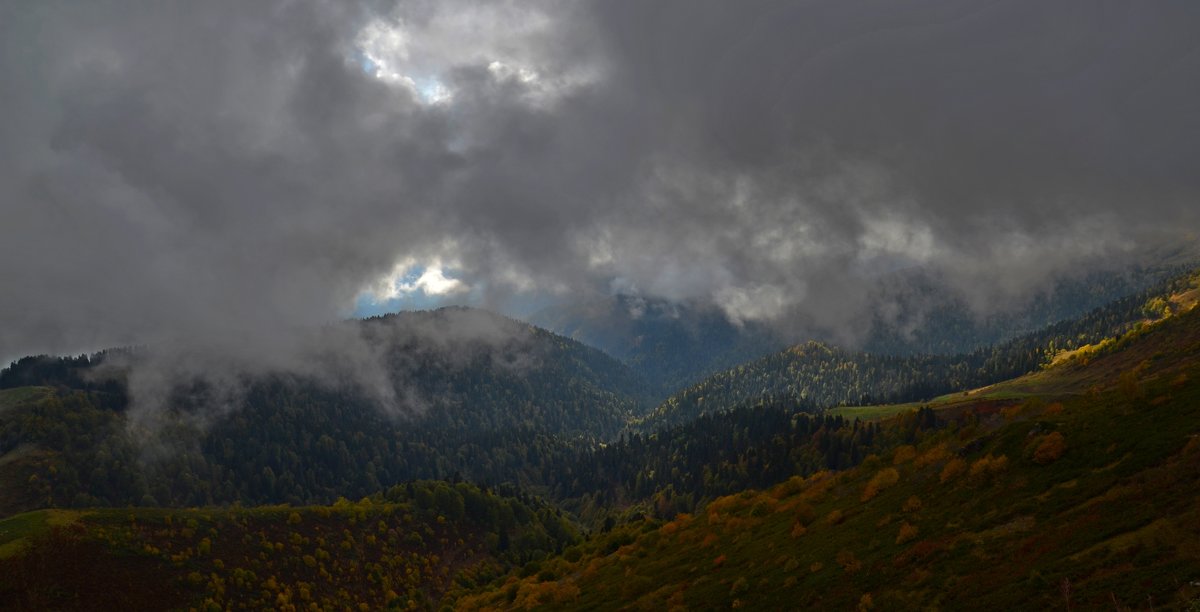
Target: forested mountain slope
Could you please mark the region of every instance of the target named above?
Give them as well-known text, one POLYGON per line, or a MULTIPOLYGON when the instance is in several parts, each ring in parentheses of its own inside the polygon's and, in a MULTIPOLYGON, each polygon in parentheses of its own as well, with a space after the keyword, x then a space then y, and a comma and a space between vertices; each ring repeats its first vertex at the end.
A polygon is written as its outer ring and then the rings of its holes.
POLYGON ((415 478, 448 478, 456 474, 480 482, 524 482, 532 465, 544 469, 539 457, 550 449, 612 438, 641 410, 641 381, 624 366, 599 351, 527 325, 479 311, 446 309, 439 311, 393 315, 346 325, 360 325, 369 346, 379 345, 398 398, 417 398, 421 407, 416 412, 390 413, 355 385, 329 385, 292 374, 252 377, 237 398, 239 404, 228 412, 207 414, 206 397, 213 390, 203 381, 176 389, 153 433, 133 429, 128 418, 130 406, 120 381, 96 381, 93 360, 110 367, 115 357, 101 354, 96 360, 37 358, 22 360, 0 375, 0 386, 43 385, 4 389, 0 421, 0 482, 14 484, 0 492, 0 515, 45 506, 143 505, 191 505, 219 503, 327 503, 339 496, 358 497, 415 478))
MULTIPOLYGON (((648 609, 728 607, 750 609, 1195 609, 1200 599, 1200 389, 1200 309, 1193 309, 1132 333, 1088 356, 1012 382, 1026 393, 1025 399, 957 401, 935 412, 938 427, 917 432, 913 442, 879 450, 854 469, 795 478, 765 491, 748 491, 713 501, 696 515, 682 514, 669 521, 637 519, 541 563, 536 574, 522 572, 477 592, 465 591, 455 604, 461 609, 648 609)), ((884 432, 904 421, 882 422, 884 432)))
POLYGON ((922 270, 901 271, 885 279, 884 283, 896 287, 886 316, 876 316, 869 333, 858 349, 866 353, 889 355, 908 355, 925 354, 948 355, 968 353, 1034 333, 1061 322, 1076 319, 1119 300, 1148 291, 1160 290, 1162 285, 1196 267, 1200 257, 1193 249, 1166 249, 1158 263, 1151 265, 1131 265, 1058 279, 1023 303, 1011 305, 981 318, 963 300, 938 289, 940 282, 922 270))
MULTIPOLYGON (((880 302, 879 312, 867 325, 857 345, 859 351, 880 355, 950 355, 967 353, 1039 331, 1058 322, 1072 320, 1120 299, 1146 292, 1195 265, 1196 249, 1167 249, 1157 265, 1133 265, 1060 279, 1021 305, 981 318, 961 299, 946 291, 944 282, 921 270, 901 270, 880 276, 874 301, 880 302)), ((735 323, 716 307, 621 295, 588 301, 563 303, 545 308, 528 317, 531 323, 598 348, 640 371, 663 397, 721 371, 784 349, 800 331, 786 333, 751 320, 735 323)), ((803 338, 826 342, 832 339, 818 328, 803 332, 803 338)))
POLYGON ((1061 353, 1113 338, 1149 320, 1157 319, 1196 301, 1194 292, 1200 285, 1200 275, 1190 273, 1170 279, 1150 289, 1118 300, 1084 315, 994 346, 959 355, 925 355, 899 356, 854 352, 811 341, 720 373, 668 398, 640 424, 646 430, 683 423, 709 412, 762 403, 805 403, 820 408, 837 406, 926 400, 943 394, 980 387, 1031 372, 1048 363, 1061 353))

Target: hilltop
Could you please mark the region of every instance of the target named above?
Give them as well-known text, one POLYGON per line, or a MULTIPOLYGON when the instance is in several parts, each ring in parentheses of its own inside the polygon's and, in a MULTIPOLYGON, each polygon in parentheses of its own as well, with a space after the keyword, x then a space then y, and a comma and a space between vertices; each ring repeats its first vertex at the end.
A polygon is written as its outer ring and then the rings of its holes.
POLYGON ((114 358, 25 358, 0 374, 2 386, 31 385, 0 390, 0 482, 13 485, 0 490, 0 516, 40 507, 143 506, 190 506, 219 504, 328 503, 339 497, 359 498, 409 480, 462 478, 478 482, 525 484, 546 467, 535 457, 563 448, 612 438, 643 409, 642 380, 623 365, 599 351, 523 323, 476 310, 448 309, 386 316, 355 323, 370 346, 377 346, 396 396, 420 405, 411 412, 388 411, 356 385, 328 385, 319 380, 284 373, 243 377, 233 408, 212 409, 213 383, 181 381, 156 417, 158 426, 151 431, 130 420, 132 406, 119 379, 130 369, 157 365, 135 352, 125 369, 111 367, 114 358), (117 381, 97 382, 98 373, 116 371, 117 381))

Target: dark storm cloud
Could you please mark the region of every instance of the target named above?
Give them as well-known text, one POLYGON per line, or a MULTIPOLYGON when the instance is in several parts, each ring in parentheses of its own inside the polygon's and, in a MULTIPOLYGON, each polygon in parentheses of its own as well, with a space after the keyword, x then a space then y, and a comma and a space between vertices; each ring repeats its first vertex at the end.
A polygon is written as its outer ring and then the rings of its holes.
POLYGON ((803 316, 834 325, 859 315, 871 282, 861 264, 878 258, 908 260, 934 267, 979 305, 1034 289, 1048 277, 1134 247, 1145 230, 1180 223, 1192 227, 1200 177, 1196 170, 1200 114, 1187 111, 1200 99, 1200 57, 1192 40, 1200 11, 1188 4, 1068 3, 852 2, 597 5, 615 68, 609 89, 639 100, 640 128, 655 131, 651 147, 677 184, 657 183, 674 191, 684 230, 674 242, 683 245, 684 261, 716 258, 708 268, 730 273, 734 297, 757 282, 803 316), (741 179, 749 195, 744 206, 732 206, 741 179), (800 252, 771 256, 781 246, 797 246, 800 252), (689 241, 705 246, 687 256, 689 241))
POLYGON ((367 3, 281 2, 130 3, 15 2, 0 8, 0 274, 0 354, 6 356, 193 337, 229 337, 271 352, 288 332, 343 316, 357 295, 400 262, 440 262, 495 305, 514 293, 627 290, 669 298, 712 301, 737 318, 767 319, 852 335, 879 305, 879 274, 908 264, 926 267, 982 310, 1021 297, 1056 276, 1099 264, 1195 227, 1200 180, 1200 55, 1194 43, 1200 12, 1194 3, 838 2, 367 3))

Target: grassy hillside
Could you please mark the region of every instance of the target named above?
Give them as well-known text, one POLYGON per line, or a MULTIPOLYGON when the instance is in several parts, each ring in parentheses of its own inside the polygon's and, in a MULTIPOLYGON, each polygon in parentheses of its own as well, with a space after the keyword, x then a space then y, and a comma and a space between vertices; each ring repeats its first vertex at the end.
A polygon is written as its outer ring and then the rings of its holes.
POLYGON ((36 511, 0 521, 0 609, 204 609, 427 609, 435 606, 452 584, 472 585, 512 566, 555 551, 577 540, 574 530, 558 512, 539 502, 494 495, 469 485, 423 482, 355 502, 341 501, 330 506, 215 509, 93 509, 81 511, 36 511))
POLYGON ((1011 384, 1026 391, 1025 399, 972 398, 943 404, 937 415, 944 427, 870 458, 854 469, 794 479, 765 491, 751 491, 715 500, 696 516, 680 515, 670 522, 636 521, 567 550, 562 556, 458 599, 460 609, 543 607, 549 609, 686 609, 690 608, 805 609, 1190 609, 1200 602, 1200 311, 1193 310, 1131 335, 1086 362, 1076 361, 1011 384))

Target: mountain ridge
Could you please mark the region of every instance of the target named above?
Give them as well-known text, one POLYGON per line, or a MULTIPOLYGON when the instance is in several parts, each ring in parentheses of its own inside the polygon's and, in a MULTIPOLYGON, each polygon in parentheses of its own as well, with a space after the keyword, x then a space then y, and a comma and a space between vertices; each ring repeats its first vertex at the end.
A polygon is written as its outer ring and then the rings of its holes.
POLYGON ((901 356, 848 351, 819 341, 808 341, 715 375, 666 399, 638 424, 646 430, 684 422, 708 411, 761 402, 807 402, 819 408, 864 404, 920 401, 956 391, 960 392, 1013 378, 1035 370, 1070 351, 1118 337, 1151 317, 1162 317, 1176 309, 1194 306, 1194 299, 1182 305, 1178 300, 1200 289, 1200 274, 1187 272, 1093 310, 1077 318, 1059 322, 1033 333, 966 354, 901 356))

